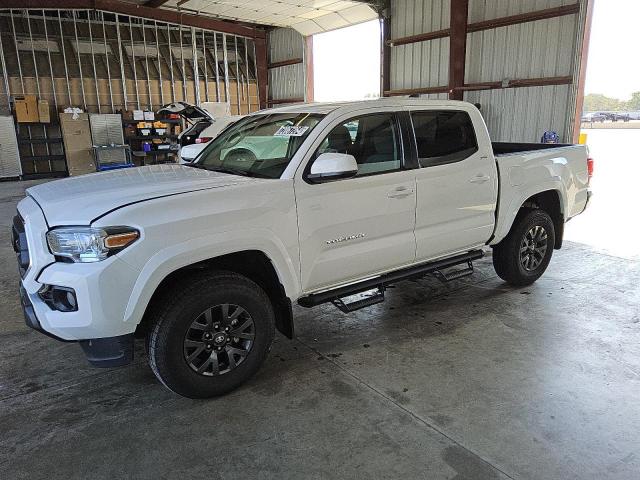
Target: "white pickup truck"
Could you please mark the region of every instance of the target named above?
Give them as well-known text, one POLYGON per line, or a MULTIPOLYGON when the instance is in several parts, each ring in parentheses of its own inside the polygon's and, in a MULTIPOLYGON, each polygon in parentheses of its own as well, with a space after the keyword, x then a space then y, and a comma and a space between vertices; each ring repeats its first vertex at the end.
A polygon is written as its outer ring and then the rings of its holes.
POLYGON ((28 325, 55 338, 79 342, 92 365, 119 366, 132 360, 134 338, 146 338, 150 367, 165 386, 187 397, 209 397, 229 392, 256 372, 269 351, 276 329, 293 338, 292 302, 308 308, 328 301, 347 312, 382 301, 386 286, 402 280, 436 273, 444 281, 472 273, 472 261, 481 257, 486 246, 493 248, 493 262, 498 275, 512 285, 530 285, 547 269, 553 250, 561 247, 564 223, 587 208, 592 163, 583 145, 492 144, 480 112, 469 103, 412 99, 386 99, 356 103, 300 105, 266 110, 247 116, 214 139, 193 166, 159 165, 69 178, 29 188, 14 220, 13 239, 21 276, 21 298, 28 325), (254 142, 256 136, 263 145, 258 158, 232 154, 235 146, 254 142))

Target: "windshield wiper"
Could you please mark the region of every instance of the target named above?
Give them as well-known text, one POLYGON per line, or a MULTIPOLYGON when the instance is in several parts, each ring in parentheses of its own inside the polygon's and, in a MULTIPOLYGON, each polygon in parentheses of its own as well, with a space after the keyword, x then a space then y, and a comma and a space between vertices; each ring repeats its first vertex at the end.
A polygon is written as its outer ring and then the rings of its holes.
POLYGON ((189 166, 195 168, 204 169, 209 171, 213 171, 223 173, 241 176, 251 177, 258 178, 271 178, 266 175, 261 174, 254 172, 243 170, 224 167, 208 167, 203 164, 199 163, 186 163, 185 166, 189 166))
POLYGON ((211 168, 204 167, 211 171, 219 172, 224 173, 241 176, 251 177, 258 178, 270 178, 267 176, 259 173, 246 170, 234 169, 226 167, 209 167, 211 168))

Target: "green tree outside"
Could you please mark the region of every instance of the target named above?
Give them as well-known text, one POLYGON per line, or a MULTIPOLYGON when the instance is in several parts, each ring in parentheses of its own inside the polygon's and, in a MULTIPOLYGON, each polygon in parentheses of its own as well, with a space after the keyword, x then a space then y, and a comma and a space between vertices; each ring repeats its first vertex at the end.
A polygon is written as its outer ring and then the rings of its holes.
POLYGON ((640 111, 640 91, 632 93, 632 97, 629 101, 625 101, 599 94, 589 94, 585 96, 583 108, 584 112, 609 111, 640 111))

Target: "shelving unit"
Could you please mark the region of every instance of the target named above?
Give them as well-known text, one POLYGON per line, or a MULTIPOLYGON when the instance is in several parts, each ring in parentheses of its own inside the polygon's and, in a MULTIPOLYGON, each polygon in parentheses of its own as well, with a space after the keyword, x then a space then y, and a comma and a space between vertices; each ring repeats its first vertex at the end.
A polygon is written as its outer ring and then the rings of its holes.
POLYGON ((177 128, 182 126, 182 119, 156 118, 153 120, 136 120, 124 118, 122 122, 124 130, 124 136, 125 142, 129 144, 131 148, 132 157, 135 163, 141 165, 164 163, 175 163, 177 159, 178 149, 177 141, 178 137, 177 128), (157 122, 167 125, 163 134, 157 134, 157 128, 152 125, 157 122), (166 145, 167 143, 172 146, 168 149, 158 149, 158 145, 166 145), (149 143, 152 149, 146 152, 143 147, 145 143, 149 143), (143 135, 141 131, 148 128, 151 131, 149 135, 143 135), (150 124, 153 126, 143 128, 138 126, 141 123, 150 124), (132 133, 133 126, 135 126, 135 133, 132 133))
POLYGON ((17 143, 19 148, 22 173, 22 178, 29 179, 48 177, 62 177, 67 175, 67 170, 63 144, 59 124, 54 121, 50 123, 20 123, 16 122, 17 143))

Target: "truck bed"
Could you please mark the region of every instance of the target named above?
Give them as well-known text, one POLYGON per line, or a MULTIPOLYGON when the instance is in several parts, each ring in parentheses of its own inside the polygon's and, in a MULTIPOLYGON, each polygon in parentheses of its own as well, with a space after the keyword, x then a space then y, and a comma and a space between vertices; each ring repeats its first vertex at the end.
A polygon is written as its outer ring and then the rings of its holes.
POLYGON ((562 147, 567 147, 574 146, 571 144, 555 144, 533 143, 496 142, 492 142, 493 151, 495 156, 517 153, 557 148, 562 147))
POLYGON ((494 241, 499 241, 506 235, 521 205, 534 194, 546 191, 555 191, 558 195, 565 221, 583 211, 587 202, 588 178, 586 145, 543 144, 529 143, 510 143, 492 142, 494 153, 499 174, 499 191, 494 241))

